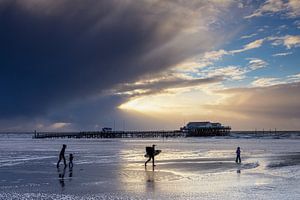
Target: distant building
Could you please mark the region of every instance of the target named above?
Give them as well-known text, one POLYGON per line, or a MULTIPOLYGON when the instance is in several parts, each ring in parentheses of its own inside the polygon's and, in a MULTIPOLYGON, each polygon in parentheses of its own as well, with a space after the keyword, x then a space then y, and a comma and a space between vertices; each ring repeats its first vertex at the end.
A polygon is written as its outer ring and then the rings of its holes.
POLYGON ((192 130, 192 129, 207 128, 218 127, 222 127, 221 123, 212 123, 208 121, 204 121, 206 122, 189 122, 185 127, 185 129, 192 130))
POLYGON ((224 126, 220 123, 215 123, 207 121, 202 121, 204 122, 190 122, 185 126, 182 128, 181 129, 182 131, 187 133, 188 135, 186 136, 210 136, 225 135, 229 133, 231 128, 228 126, 224 126))
POLYGON ((222 127, 221 123, 211 123, 212 127, 222 127))
POLYGON ((107 127, 103 127, 105 128, 102 128, 102 132, 112 132, 112 128, 107 127))

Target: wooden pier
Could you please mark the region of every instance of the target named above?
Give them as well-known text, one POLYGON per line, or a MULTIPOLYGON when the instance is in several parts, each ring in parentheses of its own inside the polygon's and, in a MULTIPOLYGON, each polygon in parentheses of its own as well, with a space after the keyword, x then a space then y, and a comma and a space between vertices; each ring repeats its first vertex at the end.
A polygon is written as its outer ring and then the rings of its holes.
POLYGON ((104 131, 95 131, 73 132, 35 132, 33 136, 34 139, 53 138, 153 138, 160 137, 164 138, 173 137, 200 137, 221 136, 225 136, 229 134, 231 129, 230 127, 221 127, 219 128, 207 128, 197 129, 186 131, 182 130, 160 131, 108 131, 110 132, 104 131))
POLYGON ((184 137, 187 135, 186 134, 179 130, 176 130, 172 131, 112 131, 108 132, 102 131, 96 131, 74 132, 35 132, 33 136, 34 139, 53 138, 144 138, 165 137, 184 137))

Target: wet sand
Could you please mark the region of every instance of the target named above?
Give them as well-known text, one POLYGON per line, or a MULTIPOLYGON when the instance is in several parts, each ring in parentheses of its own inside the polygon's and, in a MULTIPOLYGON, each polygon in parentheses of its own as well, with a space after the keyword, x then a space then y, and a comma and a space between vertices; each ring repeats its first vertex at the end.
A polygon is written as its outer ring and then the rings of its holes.
POLYGON ((0 199, 255 199, 300 199, 300 193, 296 187, 300 182, 300 151, 299 147, 300 141, 296 140, 266 140, 220 139, 186 139, 157 140, 33 140, 29 139, 21 140, 12 139, 1 145, 0 164, 0 199), (72 170, 68 168, 64 169, 62 163, 59 169, 55 167, 60 147, 64 142, 68 145, 66 153, 74 153, 74 166, 72 170), (161 149, 162 153, 156 157, 156 166, 154 172, 151 165, 144 167, 144 147, 153 143, 157 144, 157 149, 161 149), (234 161, 234 153, 237 145, 242 146, 242 165, 237 165, 234 161))

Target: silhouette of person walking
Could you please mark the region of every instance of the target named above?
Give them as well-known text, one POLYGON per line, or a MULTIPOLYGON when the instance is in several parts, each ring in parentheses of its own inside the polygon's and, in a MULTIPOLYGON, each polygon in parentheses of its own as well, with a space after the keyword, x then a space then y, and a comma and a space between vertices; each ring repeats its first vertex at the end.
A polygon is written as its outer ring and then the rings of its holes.
POLYGON ((57 168, 59 168, 59 165, 62 159, 63 159, 65 168, 66 168, 67 164, 66 163, 65 155, 63 154, 65 154, 65 150, 67 146, 68 145, 63 144, 63 146, 61 150, 59 155, 59 159, 57 163, 57 168))
POLYGON ((145 166, 147 166, 147 164, 152 158, 152 166, 154 167, 155 166, 154 161, 155 163, 154 159, 155 153, 155 146, 157 146, 153 144, 152 147, 146 147, 146 155, 150 156, 149 157, 149 159, 145 162, 145 166))
POLYGON ((73 168, 73 157, 74 159, 73 155, 74 154, 69 154, 69 168, 73 168))
POLYGON ((237 147, 236 154, 236 163, 241 163, 241 157, 240 156, 241 152, 240 147, 237 147))

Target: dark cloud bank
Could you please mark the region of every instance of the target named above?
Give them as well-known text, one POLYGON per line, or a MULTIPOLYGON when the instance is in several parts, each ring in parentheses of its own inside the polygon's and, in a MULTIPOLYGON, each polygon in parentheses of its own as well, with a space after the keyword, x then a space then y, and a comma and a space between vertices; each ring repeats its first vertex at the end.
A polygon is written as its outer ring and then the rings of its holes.
POLYGON ((93 111, 86 114, 94 113, 97 106, 100 111, 108 112, 107 108, 112 108, 124 101, 123 97, 117 96, 105 97, 98 100, 89 100, 94 97, 99 96, 105 91, 123 83, 129 83, 139 79, 145 75, 158 73, 183 60, 208 49, 212 41, 216 42, 215 38, 204 30, 200 33, 207 37, 199 37, 199 33, 186 35, 183 30, 191 26, 191 20, 179 16, 183 11, 166 10, 168 6, 164 4, 151 4, 139 1, 40 1, 28 0, 30 1, 0 1, 0 58, 1 62, 0 75, 0 119, 48 117, 52 121, 63 121, 74 120, 69 112, 80 113, 84 107, 93 111), (81 105, 85 100, 88 105, 93 102, 91 107, 81 105), (59 113, 52 114, 54 110, 60 110, 59 113), (74 109, 78 104, 82 109, 74 109))

